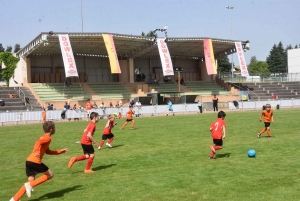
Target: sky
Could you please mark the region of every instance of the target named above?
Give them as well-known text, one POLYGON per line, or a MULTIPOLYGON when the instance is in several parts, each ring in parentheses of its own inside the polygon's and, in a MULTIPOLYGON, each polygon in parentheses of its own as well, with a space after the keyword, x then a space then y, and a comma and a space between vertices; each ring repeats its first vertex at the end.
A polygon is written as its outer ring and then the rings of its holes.
MULTIPOLYGON (((250 40, 250 50, 245 53, 245 59, 249 63, 251 57, 256 56, 257 60, 265 61, 273 45, 277 44, 281 41, 285 47, 290 44, 294 47, 296 44, 300 44, 300 39, 299 35, 300 29, 300 0, 294 0, 176 0, 74 0, 0 0, 0 42, 5 48, 9 45, 13 47, 18 43, 23 47, 31 41, 42 32, 81 32, 83 27, 83 32, 104 32, 125 34, 140 35, 142 31, 146 32, 158 28, 162 28, 167 24, 169 37, 200 37, 230 39, 245 41, 250 40), (233 6, 233 9, 227 9, 226 6, 233 6)), ((236 54, 233 54, 233 62, 238 65, 238 60, 236 54)))

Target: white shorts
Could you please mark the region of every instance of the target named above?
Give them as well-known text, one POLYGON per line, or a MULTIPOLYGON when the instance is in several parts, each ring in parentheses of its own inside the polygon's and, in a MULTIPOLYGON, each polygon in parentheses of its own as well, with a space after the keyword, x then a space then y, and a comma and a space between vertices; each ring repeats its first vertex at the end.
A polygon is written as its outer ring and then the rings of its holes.
POLYGON ((90 115, 92 111, 91 110, 87 110, 87 115, 90 115))

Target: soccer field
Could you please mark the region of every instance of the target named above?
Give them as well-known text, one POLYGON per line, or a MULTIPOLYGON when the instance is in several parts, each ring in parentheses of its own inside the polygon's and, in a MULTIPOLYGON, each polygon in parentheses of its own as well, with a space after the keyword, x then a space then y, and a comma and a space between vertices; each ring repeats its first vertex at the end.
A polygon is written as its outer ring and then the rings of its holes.
MULTIPOLYGON (((130 124, 121 132, 121 127, 125 120, 115 120, 119 123, 113 130, 116 139, 112 142, 113 148, 109 148, 104 145, 102 150, 95 150, 96 155, 92 168, 95 172, 91 174, 83 174, 87 161, 76 162, 72 168, 68 169, 67 165, 71 157, 82 155, 81 145, 77 143, 88 123, 87 121, 73 122, 56 122, 56 134, 52 135, 51 149, 69 148, 69 152, 59 155, 45 155, 43 161, 54 173, 54 178, 36 187, 29 200, 25 194, 21 200, 27 201, 51 200, 55 201, 68 200, 121 200, 135 201, 139 200, 168 201, 179 200, 240 201, 244 200, 263 201, 267 200, 278 201, 298 200, 300 196, 300 158, 298 152, 300 139, 299 130, 299 109, 294 109, 274 110, 274 117, 275 123, 271 123, 271 133, 274 137, 268 140, 266 132, 261 138, 257 138, 257 134, 265 125, 258 120, 261 110, 240 112, 228 112, 225 119, 227 126, 223 149, 217 152, 216 159, 209 159, 210 149, 212 142, 209 126, 217 118, 217 114, 209 113, 186 115, 147 117, 135 118, 135 130, 129 130, 130 124), (256 158, 248 158, 247 153, 248 149, 254 149, 257 154, 256 158)), ((25 172, 25 161, 32 150, 35 142, 43 133, 41 124, 9 126, 0 127, 0 140, 1 144, 0 153, 0 200, 9 200, 27 180, 25 172)), ((95 136, 99 143, 106 120, 99 120, 95 136)))

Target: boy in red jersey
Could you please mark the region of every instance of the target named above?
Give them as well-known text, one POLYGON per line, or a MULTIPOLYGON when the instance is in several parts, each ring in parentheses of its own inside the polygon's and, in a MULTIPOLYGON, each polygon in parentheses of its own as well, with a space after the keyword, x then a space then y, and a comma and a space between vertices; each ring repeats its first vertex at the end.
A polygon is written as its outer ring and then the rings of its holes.
POLYGON ((93 173, 94 171, 90 169, 94 159, 94 149, 92 145, 92 143, 96 146, 94 147, 98 147, 98 143, 96 141, 93 136, 96 130, 96 123, 98 122, 99 118, 99 114, 95 112, 92 112, 90 115, 91 122, 88 125, 86 129, 85 129, 81 139, 81 143, 84 154, 75 158, 76 157, 72 157, 69 162, 68 164, 68 168, 71 168, 75 162, 88 159, 86 167, 84 171, 84 173, 93 173))
POLYGON ((264 120, 265 128, 264 128, 258 133, 258 137, 259 137, 266 131, 267 131, 268 137, 268 138, 272 138, 271 137, 270 127, 271 121, 274 122, 273 113, 272 109, 271 111, 271 106, 270 104, 266 104, 266 109, 264 110, 263 111, 260 116, 260 121, 262 121, 262 117, 264 117, 264 120))
POLYGON ((89 117, 91 113, 91 111, 93 107, 93 106, 90 101, 90 99, 88 99, 86 104, 85 107, 86 105, 87 117, 87 122, 89 118, 89 117))
POLYGON ((26 192, 28 197, 31 197, 31 193, 34 187, 41 184, 46 181, 51 179, 53 177, 53 173, 42 161, 44 154, 56 155, 64 153, 68 151, 68 149, 66 148, 59 150, 51 150, 50 151, 49 146, 51 142, 51 135, 55 134, 55 124, 51 121, 45 121, 43 125, 43 129, 45 133, 39 140, 37 140, 34 146, 33 150, 29 156, 26 161, 26 173, 28 177, 28 182, 23 185, 20 189, 10 201, 19 201, 20 199, 24 194, 26 192), (40 173, 44 174, 42 176, 35 180, 35 176, 40 173))
POLYGON ((131 107, 130 105, 129 110, 126 114, 127 118, 125 123, 124 123, 122 127, 122 131, 124 131, 124 129, 127 124, 127 123, 131 121, 132 123, 131 124, 131 128, 129 129, 134 129, 134 121, 132 117, 134 114, 134 112, 132 106, 131 107))
POLYGON ((114 123, 114 119, 115 119, 114 115, 109 115, 108 118, 109 120, 107 122, 103 131, 102 140, 100 143, 99 148, 98 146, 99 151, 102 147, 106 139, 110 139, 109 140, 106 144, 108 147, 112 147, 111 144, 114 139, 114 135, 112 134, 111 129, 116 125, 118 124, 116 123, 114 123))
POLYGON ((212 151, 210 155, 210 159, 214 159, 214 156, 216 152, 216 150, 222 149, 223 143, 223 139, 227 138, 226 137, 226 123, 224 120, 225 116, 226 116, 225 112, 221 111, 219 112, 218 113, 218 119, 213 122, 210 127, 210 130, 212 134, 213 142, 216 145, 214 146, 210 146, 211 151, 212 151))

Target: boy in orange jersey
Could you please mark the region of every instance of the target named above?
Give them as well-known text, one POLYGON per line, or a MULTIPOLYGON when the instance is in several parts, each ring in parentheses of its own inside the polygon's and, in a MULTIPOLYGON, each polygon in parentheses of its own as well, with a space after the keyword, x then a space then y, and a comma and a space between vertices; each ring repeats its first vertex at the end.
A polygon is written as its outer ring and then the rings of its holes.
POLYGON ((131 128, 129 129, 134 129, 134 121, 132 117, 134 114, 134 112, 132 106, 131 107, 130 105, 129 110, 126 114, 127 118, 125 123, 124 123, 122 127, 122 131, 124 131, 124 129, 127 124, 127 123, 131 121, 132 123, 131 124, 131 128))
POLYGON ((88 159, 86 167, 84 171, 84 173, 93 173, 94 171, 90 169, 94 159, 94 148, 93 149, 92 142, 95 146, 96 147, 98 147, 98 143, 96 141, 93 136, 96 130, 96 123, 98 122, 99 118, 99 114, 95 112, 92 112, 90 115, 91 122, 88 125, 86 129, 85 129, 81 139, 81 143, 84 154, 85 155, 78 156, 77 158, 73 157, 70 160, 68 164, 68 168, 71 168, 75 162, 88 159))
POLYGON ((53 173, 43 162, 42 164, 42 159, 45 153, 47 154, 54 155, 65 153, 69 150, 66 148, 59 150, 50 150, 49 147, 51 140, 51 135, 55 134, 55 126, 54 122, 50 121, 46 121, 43 125, 43 129, 45 133, 39 140, 37 140, 34 146, 33 150, 29 156, 26 161, 26 173, 28 177, 28 182, 23 185, 20 189, 10 201, 19 201, 20 199, 24 194, 26 192, 28 197, 31 197, 31 193, 34 187, 41 184, 46 181, 51 179, 53 177, 53 173), (42 176, 35 180, 35 176, 40 173, 44 174, 42 176))
POLYGON ((90 99, 88 99, 85 106, 86 106, 87 116, 87 122, 89 118, 90 117, 91 111, 93 107, 90 101, 90 99))
POLYGON ((271 121, 274 122, 273 115, 273 111, 271 110, 271 106, 270 104, 266 104, 265 111, 264 109, 260 116, 260 121, 262 121, 262 117, 264 117, 264 120, 265 128, 262 129, 258 134, 258 138, 266 131, 267 131, 268 137, 268 138, 272 138, 271 137, 270 127, 271 121))
POLYGON ((115 119, 114 115, 109 115, 108 118, 109 120, 107 122, 103 131, 102 140, 100 143, 99 148, 98 146, 99 151, 102 147, 106 139, 110 139, 109 140, 106 144, 108 147, 112 147, 111 144, 114 139, 114 135, 112 134, 111 129, 116 125, 118 124, 116 123, 114 123, 114 119, 115 119))
POLYGON ((43 109, 42 114, 42 123, 43 125, 46 120, 46 111, 47 110, 43 109))
POLYGON ((223 139, 227 138, 226 137, 226 123, 224 120, 226 115, 225 112, 221 111, 219 112, 218 113, 218 119, 213 122, 210 127, 210 130, 212 134, 213 142, 216 145, 214 146, 210 146, 211 151, 212 151, 210 155, 210 159, 214 159, 214 156, 217 150, 222 149, 223 143, 223 139))

